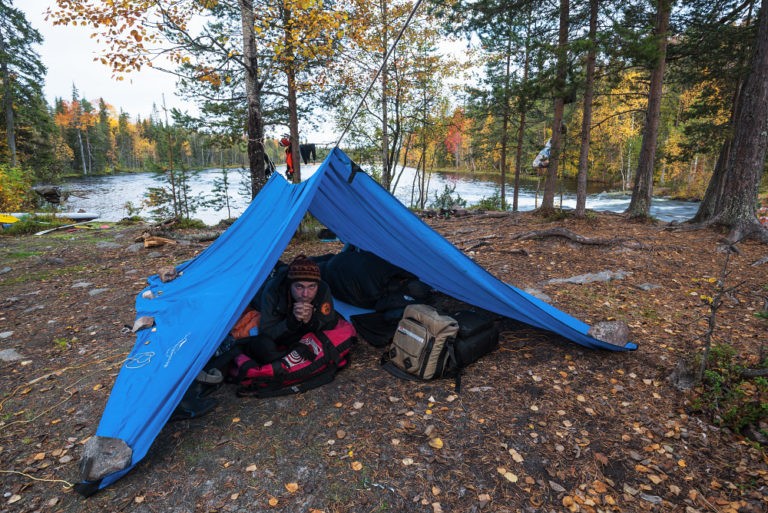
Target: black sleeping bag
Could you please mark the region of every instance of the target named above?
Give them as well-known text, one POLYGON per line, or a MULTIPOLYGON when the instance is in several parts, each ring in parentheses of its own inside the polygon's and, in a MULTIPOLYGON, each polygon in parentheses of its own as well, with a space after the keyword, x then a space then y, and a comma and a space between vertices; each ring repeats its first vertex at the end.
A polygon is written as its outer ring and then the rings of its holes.
POLYGON ((355 306, 363 308, 378 309, 377 305, 387 301, 387 297, 393 294, 407 294, 412 296, 415 291, 418 295, 424 290, 428 291, 427 286, 417 287, 416 283, 420 284, 414 275, 392 264, 370 252, 357 250, 353 251, 344 251, 335 255, 326 262, 323 271, 323 280, 327 282, 335 298, 355 306))

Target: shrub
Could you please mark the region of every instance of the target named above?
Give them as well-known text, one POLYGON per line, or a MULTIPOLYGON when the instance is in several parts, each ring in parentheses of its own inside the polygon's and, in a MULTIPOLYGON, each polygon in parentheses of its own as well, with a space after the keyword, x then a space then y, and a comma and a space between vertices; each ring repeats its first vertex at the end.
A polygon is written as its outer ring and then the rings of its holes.
POLYGON ((29 203, 29 193, 32 185, 30 177, 18 167, 14 168, 4 165, 0 165, 0 211, 5 212, 9 212, 22 211, 29 203))
MULTIPOLYGON (((734 348, 726 344, 716 344, 710 349, 707 368, 704 373, 702 382, 693 404, 694 409, 708 415, 715 424, 726 427, 738 432, 750 425, 758 426, 762 419, 768 419, 768 379, 761 376, 750 377, 744 373, 745 369, 737 360, 737 354, 734 348)), ((762 362, 761 369, 768 369, 768 358, 762 362)))
POLYGON ((430 208, 435 209, 451 210, 452 209, 466 207, 467 202, 457 193, 455 199, 453 195, 455 192, 456 186, 450 187, 446 184, 441 194, 439 196, 435 191, 435 199, 429 206, 430 208))

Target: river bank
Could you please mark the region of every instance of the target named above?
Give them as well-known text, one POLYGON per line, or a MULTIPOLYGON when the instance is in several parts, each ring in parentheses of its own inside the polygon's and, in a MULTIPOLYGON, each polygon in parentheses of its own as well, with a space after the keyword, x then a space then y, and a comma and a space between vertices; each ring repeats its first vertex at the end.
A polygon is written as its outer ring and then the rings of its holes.
MULTIPOLYGON (((229 385, 215 393, 220 405, 208 416, 167 425, 141 464, 121 480, 87 500, 67 488, 79 475, 77 466, 85 441, 94 433, 115 376, 135 339, 122 328, 133 323, 134 302, 148 275, 197 255, 207 247, 208 231, 166 232, 176 243, 146 249, 137 240, 148 227, 100 225, 37 237, 2 238, 0 253, 0 355, 0 468, 3 472, 3 512, 191 511, 252 512, 420 512, 612 511, 763 512, 768 506, 768 462, 765 451, 744 435, 721 426, 695 409, 696 394, 678 389, 670 378, 680 363, 700 352, 707 327, 708 302, 726 260, 718 232, 668 231, 666 223, 636 224, 614 214, 597 214, 586 220, 545 221, 529 212, 501 217, 434 218, 426 221, 493 274, 521 288, 537 288, 555 306, 589 323, 612 319, 627 321, 639 350, 627 354, 592 351, 510 322, 503 322, 500 348, 466 370, 460 395, 448 380, 423 383, 397 381, 378 367, 381 351, 362 343, 353 349, 352 363, 333 383, 302 395, 267 400, 238 399, 229 385), (525 232, 565 229, 599 244, 584 244, 562 237, 520 239, 525 232), (561 280, 586 274, 622 270, 623 278, 578 285, 561 280)), ((715 340, 732 344, 744 365, 755 366, 765 345, 766 321, 753 315, 764 308, 766 246, 748 242, 729 257, 727 284, 740 284, 717 313, 715 340)), ((337 251, 341 245, 305 238, 292 242, 283 258, 337 251)))

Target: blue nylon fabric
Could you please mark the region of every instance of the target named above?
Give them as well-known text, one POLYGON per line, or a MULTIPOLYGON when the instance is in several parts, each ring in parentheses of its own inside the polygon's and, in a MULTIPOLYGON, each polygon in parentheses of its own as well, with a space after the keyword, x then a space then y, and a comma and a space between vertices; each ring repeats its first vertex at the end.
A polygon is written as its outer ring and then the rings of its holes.
POLYGON ((588 325, 521 291, 498 280, 426 225, 366 174, 358 173, 350 185, 351 161, 341 150, 335 148, 310 179, 298 185, 288 184, 280 175, 274 175, 240 218, 198 257, 177 267, 181 275, 173 281, 162 283, 157 275, 150 277, 148 288, 155 297, 147 300, 140 293, 136 301, 137 318, 144 316, 154 317, 156 327, 138 331, 134 347, 120 371, 96 432, 97 436, 122 439, 133 451, 132 466, 102 478, 98 488, 103 488, 119 479, 141 460, 197 375, 211 357, 276 263, 295 232, 307 209, 344 241, 373 252, 394 264, 408 270, 439 291, 476 306, 555 333, 584 346, 619 351, 636 349, 636 345, 614 346, 587 336, 588 325))
POLYGON ((390 262, 411 272, 432 287, 450 296, 480 308, 559 334, 567 339, 587 347, 619 351, 637 349, 633 342, 621 347, 588 337, 589 325, 516 288, 498 280, 424 223, 369 176, 364 173, 356 173, 351 184, 348 183, 351 161, 341 150, 334 150, 321 184, 310 205, 310 212, 322 223, 337 234, 340 240, 370 251, 390 262))

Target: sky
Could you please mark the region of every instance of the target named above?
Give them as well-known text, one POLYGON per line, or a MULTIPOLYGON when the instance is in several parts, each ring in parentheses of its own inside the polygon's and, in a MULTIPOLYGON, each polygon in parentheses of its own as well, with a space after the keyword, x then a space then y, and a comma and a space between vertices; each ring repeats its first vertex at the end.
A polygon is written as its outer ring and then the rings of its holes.
POLYGON ((162 114, 163 96, 167 108, 191 109, 191 105, 175 95, 175 79, 169 74, 150 68, 128 74, 122 82, 112 79, 111 68, 93 60, 99 55, 99 46, 90 36, 89 28, 70 26, 54 26, 44 19, 44 11, 49 7, 54 8, 55 0, 14 0, 14 7, 24 12, 31 25, 40 32, 44 39, 44 43, 35 48, 48 70, 45 80, 44 91, 50 106, 56 98, 71 99, 73 83, 77 88, 81 97, 95 102, 101 97, 119 113, 121 109, 134 119, 138 116, 145 118, 150 115, 154 103, 162 114))

